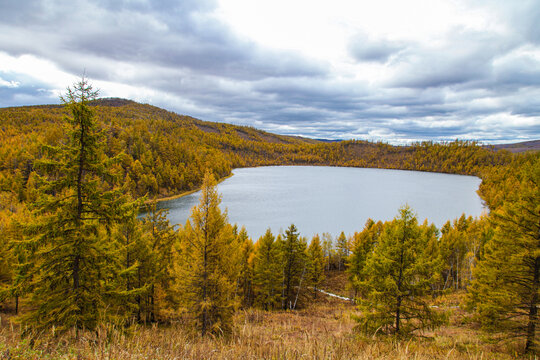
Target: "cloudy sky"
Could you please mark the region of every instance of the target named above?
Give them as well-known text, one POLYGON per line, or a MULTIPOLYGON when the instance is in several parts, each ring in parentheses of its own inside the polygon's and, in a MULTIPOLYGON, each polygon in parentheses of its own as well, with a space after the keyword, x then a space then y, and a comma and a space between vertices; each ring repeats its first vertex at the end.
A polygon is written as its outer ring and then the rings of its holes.
POLYGON ((0 0, 0 107, 57 103, 59 94, 85 72, 104 97, 122 97, 158 106, 205 120, 247 125, 273 132, 317 138, 381 140, 396 144, 425 139, 436 140, 464 139, 495 143, 540 139, 540 0, 259 0, 92 0, 0 0))

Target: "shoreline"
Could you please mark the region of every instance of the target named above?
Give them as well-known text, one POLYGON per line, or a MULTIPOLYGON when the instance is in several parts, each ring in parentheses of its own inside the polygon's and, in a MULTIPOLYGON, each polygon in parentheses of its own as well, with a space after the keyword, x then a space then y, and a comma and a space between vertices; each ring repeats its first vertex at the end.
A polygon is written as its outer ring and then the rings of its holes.
MULTIPOLYGON (((158 203, 172 200, 181 198, 188 195, 192 194, 200 190, 200 187, 195 189, 183 192, 182 193, 170 196, 152 200, 147 200, 144 202, 144 206, 145 206, 153 202, 154 202, 158 203)), ((222 182, 226 180, 234 175, 231 169, 231 174, 218 180, 217 180, 216 184, 220 184, 222 182)))

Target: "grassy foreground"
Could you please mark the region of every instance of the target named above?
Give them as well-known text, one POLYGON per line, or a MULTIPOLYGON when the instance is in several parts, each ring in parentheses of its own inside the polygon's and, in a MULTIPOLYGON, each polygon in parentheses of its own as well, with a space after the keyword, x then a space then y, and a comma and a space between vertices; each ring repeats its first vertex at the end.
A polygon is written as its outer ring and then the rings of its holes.
MULTIPOLYGON (((234 332, 229 338, 202 338, 190 332, 185 318, 181 319, 169 326, 147 326, 137 325, 125 330, 109 327, 102 327, 96 332, 82 334, 77 341, 67 337, 36 336, 34 341, 21 338, 19 326, 13 324, 11 315, 0 313, 0 359, 305 359, 515 359, 521 356, 522 344, 507 342, 488 342, 476 328, 466 322, 467 314, 459 308, 459 294, 438 299, 436 305, 451 312, 450 323, 446 326, 413 339, 400 340, 384 337, 370 338, 362 337, 354 331, 355 322, 350 316, 357 311, 350 302, 319 295, 314 303, 305 309, 292 312, 283 311, 269 312, 253 309, 236 312, 234 332)), ((325 284, 329 291, 337 292, 343 286, 342 276, 329 275, 325 284)), ((345 290, 341 289, 342 295, 347 295, 345 290)))
POLYGON ((95 333, 86 333, 77 341, 60 338, 38 337, 33 346, 29 340, 21 340, 18 329, 3 320, 0 332, 0 358, 5 359, 298 359, 302 358, 311 359, 512 359, 519 356, 518 348, 507 345, 489 345, 482 342, 475 331, 451 326, 443 328, 425 338, 399 341, 388 339, 371 339, 361 338, 352 331, 354 324, 349 315, 352 308, 335 304, 316 305, 313 309, 295 312, 283 312, 271 313, 254 310, 238 313, 235 332, 229 339, 202 339, 191 334, 180 323, 169 327, 138 327, 130 329, 128 333, 104 328, 95 333))

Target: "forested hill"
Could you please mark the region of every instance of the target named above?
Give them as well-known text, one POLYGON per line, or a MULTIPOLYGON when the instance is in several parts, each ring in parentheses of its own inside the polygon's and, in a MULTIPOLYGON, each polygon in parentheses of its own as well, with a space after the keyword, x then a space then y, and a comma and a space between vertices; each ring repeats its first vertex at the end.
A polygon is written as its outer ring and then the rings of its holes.
MULTIPOLYGON (((321 165, 369 167, 430 171, 462 174, 481 175, 483 170, 511 162, 514 156, 506 151, 496 151, 492 148, 485 148, 471 142, 455 142, 439 144, 429 142, 407 146, 392 146, 387 144, 362 141, 327 142, 310 139, 272 134, 249 127, 203 121, 187 116, 180 115, 152 106, 121 99, 101 99, 93 102, 92 107, 103 131, 108 157, 119 155, 118 171, 122 173, 133 196, 166 197, 196 188, 201 184, 206 168, 210 169, 219 179, 229 175, 233 168, 266 165, 321 165)), ((35 181, 34 160, 41 157, 44 144, 54 145, 64 141, 66 123, 62 119, 67 113, 63 106, 49 105, 6 108, 0 109, 0 190, 19 193, 22 200, 35 181)))

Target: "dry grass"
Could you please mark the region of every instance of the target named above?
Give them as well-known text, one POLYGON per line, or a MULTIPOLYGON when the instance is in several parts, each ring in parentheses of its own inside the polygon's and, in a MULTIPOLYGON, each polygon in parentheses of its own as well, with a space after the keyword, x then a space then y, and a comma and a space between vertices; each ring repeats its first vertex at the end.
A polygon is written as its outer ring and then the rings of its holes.
MULTIPOLYGON (((52 337, 47 334, 36 336, 34 342, 20 337, 20 329, 10 321, 10 315, 0 313, 0 359, 220 359, 378 359, 382 360, 399 359, 512 359, 520 357, 523 344, 509 343, 489 343, 468 320, 469 315, 458 306, 463 300, 460 294, 437 298, 433 304, 451 313, 450 323, 446 326, 413 339, 403 340, 382 337, 374 338, 361 337, 354 330, 355 323, 350 316, 357 311, 352 303, 318 294, 316 302, 301 310, 269 312, 253 309, 238 312, 235 317, 234 333, 227 338, 202 338, 192 333, 186 322, 181 320, 169 326, 134 326, 124 331, 114 327, 103 327, 94 332, 84 333, 77 341, 68 336, 52 337)), ((349 291, 345 290, 346 274, 335 271, 328 273, 322 289, 350 297, 349 291)))
MULTIPOLYGON (((2 316, 0 331, 0 359, 233 359, 442 359, 512 359, 517 357, 516 346, 489 344, 483 341, 474 329, 451 324, 421 338, 399 341, 389 338, 365 339, 353 332, 354 322, 349 316, 355 311, 351 304, 328 299, 312 306, 308 309, 292 312, 266 312, 258 310, 241 311, 235 316, 235 332, 228 338, 211 338, 203 339, 190 333, 185 325, 180 322, 168 327, 149 327, 137 326, 123 332, 113 328, 100 328, 96 333, 86 333, 76 341, 63 337, 38 336, 33 344, 27 339, 20 339, 19 329, 10 323, 9 318, 2 316)), ((459 321, 460 314, 451 322, 459 321)))

